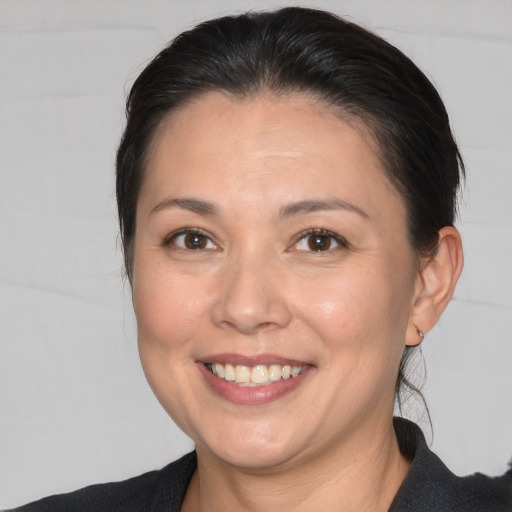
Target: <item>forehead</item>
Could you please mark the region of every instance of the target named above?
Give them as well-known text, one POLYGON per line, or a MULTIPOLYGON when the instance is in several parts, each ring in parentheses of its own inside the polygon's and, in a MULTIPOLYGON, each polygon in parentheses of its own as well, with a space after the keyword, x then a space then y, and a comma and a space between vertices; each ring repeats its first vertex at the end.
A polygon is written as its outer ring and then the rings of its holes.
MULTIPOLYGON (((318 123, 324 123, 334 133, 351 128, 374 153, 378 160, 378 145, 371 129, 360 119, 337 107, 331 106, 310 94, 298 92, 279 93, 263 92, 250 96, 240 97, 220 91, 214 91, 199 94, 172 111, 164 120, 157 130, 152 143, 152 150, 170 131, 176 136, 187 138, 193 135, 201 135, 204 148, 210 143, 215 143, 215 138, 236 134, 245 135, 269 135, 273 140, 276 135, 286 135, 286 131, 292 128, 300 129, 308 138, 312 135, 310 127, 313 119, 318 123), (210 130, 212 122, 223 126, 223 132, 210 130), (233 128, 231 134, 228 128, 233 128)), ((311 141, 318 143, 320 138, 314 137, 311 141)), ((279 142, 284 143, 284 137, 280 137, 279 142)))
POLYGON ((219 183, 224 184, 235 197, 243 197, 245 201, 264 196, 288 195, 317 189, 322 193, 330 189, 345 188, 356 200, 377 188, 384 188, 397 199, 396 191, 389 181, 375 149, 376 143, 368 128, 353 119, 342 119, 339 113, 311 97, 298 93, 283 95, 262 94, 248 99, 239 99, 217 92, 202 95, 170 114, 157 132, 149 152, 143 191, 156 193, 166 187, 172 187, 175 194, 192 185, 201 190, 219 190, 219 183))

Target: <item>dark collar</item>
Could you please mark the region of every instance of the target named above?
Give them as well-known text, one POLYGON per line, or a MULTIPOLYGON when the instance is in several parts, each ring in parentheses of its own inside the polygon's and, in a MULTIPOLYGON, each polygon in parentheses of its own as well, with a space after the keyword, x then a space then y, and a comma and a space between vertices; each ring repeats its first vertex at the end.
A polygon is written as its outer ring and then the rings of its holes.
POLYGON ((411 467, 388 512, 512 512, 512 470, 500 478, 492 478, 479 474, 463 477, 455 476, 428 447, 421 429, 416 424, 401 418, 394 418, 394 426, 400 449, 403 455, 412 461, 411 467))

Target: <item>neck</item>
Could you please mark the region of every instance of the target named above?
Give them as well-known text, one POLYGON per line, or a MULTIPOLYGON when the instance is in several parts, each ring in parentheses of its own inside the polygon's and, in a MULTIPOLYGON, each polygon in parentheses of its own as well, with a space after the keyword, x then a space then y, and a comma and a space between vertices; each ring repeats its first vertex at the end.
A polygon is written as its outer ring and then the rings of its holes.
POLYGON ((217 458, 208 451, 197 447, 198 467, 191 482, 181 512, 240 510, 255 512, 274 510, 314 511, 325 510, 349 511, 362 510, 373 512, 387 511, 407 472, 410 464, 400 453, 391 420, 387 425, 367 433, 357 431, 349 442, 341 443, 337 448, 331 447, 328 452, 318 455, 313 459, 290 462, 279 468, 254 471, 234 467, 217 458))

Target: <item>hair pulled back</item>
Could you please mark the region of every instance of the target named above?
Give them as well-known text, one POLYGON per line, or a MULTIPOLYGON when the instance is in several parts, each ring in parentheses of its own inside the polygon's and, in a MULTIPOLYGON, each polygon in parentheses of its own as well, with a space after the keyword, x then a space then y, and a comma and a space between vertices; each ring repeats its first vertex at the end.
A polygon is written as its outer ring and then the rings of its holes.
MULTIPOLYGON (((464 166, 452 134, 447 113, 437 91, 424 74, 404 54, 381 38, 357 25, 323 11, 290 6, 273 12, 254 12, 207 21, 180 35, 151 61, 136 80, 127 99, 127 123, 117 154, 117 176, 116 183, 119 219, 127 276, 132 279, 134 237, 137 202, 146 167, 148 151, 156 131, 167 116, 201 94, 211 91, 222 91, 240 98, 247 98, 266 91, 281 94, 296 92, 308 94, 324 103, 347 121, 356 120, 369 129, 377 144, 377 150, 387 175, 405 202, 410 244, 419 255, 434 254, 437 248, 438 232, 442 227, 453 225, 456 211, 459 182, 464 173, 464 166)), ((410 354, 405 350, 397 383, 397 392, 402 384, 416 390, 405 376, 405 365, 410 354)))

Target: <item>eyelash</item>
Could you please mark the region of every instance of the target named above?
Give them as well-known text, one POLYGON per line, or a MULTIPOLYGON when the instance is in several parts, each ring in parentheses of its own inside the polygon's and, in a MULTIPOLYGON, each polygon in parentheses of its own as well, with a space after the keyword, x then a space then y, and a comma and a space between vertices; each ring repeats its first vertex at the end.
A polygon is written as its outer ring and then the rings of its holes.
POLYGON ((312 236, 318 236, 325 237, 329 239, 334 240, 338 246, 331 249, 329 246, 326 250, 316 250, 310 249, 309 253, 310 252, 326 252, 341 248, 348 248, 349 244, 346 239, 342 237, 331 231, 321 228, 311 228, 301 232, 297 237, 297 241, 292 245, 295 247, 302 241, 312 236))
MULTIPOLYGON (((333 232, 322 228, 310 228, 299 233, 295 242, 292 247, 296 248, 299 243, 309 237, 315 236, 324 237, 331 240, 334 240, 338 247, 330 248, 330 242, 326 250, 318 249, 311 249, 305 252, 326 252, 341 248, 346 248, 350 246, 347 240, 333 232)), ((180 247, 175 245, 175 241, 181 236, 186 235, 197 235, 206 239, 206 244, 210 243, 217 249, 217 245, 206 232, 199 228, 184 228, 172 233, 165 238, 163 242, 163 246, 170 246, 174 244, 177 249, 192 251, 196 250, 198 251, 212 249, 207 247, 189 248, 180 247)))

